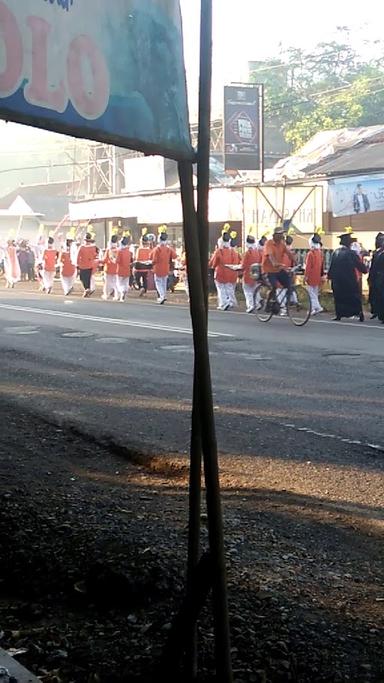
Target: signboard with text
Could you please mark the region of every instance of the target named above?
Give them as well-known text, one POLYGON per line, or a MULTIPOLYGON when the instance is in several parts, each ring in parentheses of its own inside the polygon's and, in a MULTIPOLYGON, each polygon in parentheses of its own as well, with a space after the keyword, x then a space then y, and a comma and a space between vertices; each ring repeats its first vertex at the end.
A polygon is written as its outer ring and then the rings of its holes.
POLYGON ((224 93, 224 138, 225 166, 226 170, 261 170, 262 164, 262 87, 258 85, 225 86, 224 93))
POLYGON ((180 159, 193 159, 193 151, 190 140, 180 8, 178 0, 0 0, 0 118, 60 132, 180 159))

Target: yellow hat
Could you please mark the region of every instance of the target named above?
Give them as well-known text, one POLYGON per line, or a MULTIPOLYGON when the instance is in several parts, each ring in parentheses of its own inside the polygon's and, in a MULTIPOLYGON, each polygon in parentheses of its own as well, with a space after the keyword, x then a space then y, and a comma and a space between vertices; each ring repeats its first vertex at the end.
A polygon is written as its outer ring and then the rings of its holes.
POLYGON ((141 233, 142 236, 146 235, 148 233, 148 229, 149 228, 146 227, 142 228, 141 233))
POLYGON ((160 227, 159 225, 158 232, 159 234, 163 234, 167 232, 167 226, 165 225, 161 225, 160 227))
POLYGON ((350 226, 348 226, 344 228, 344 233, 348 234, 352 234, 353 232, 353 228, 350 226))
POLYGON ((235 231, 231 231, 230 234, 231 239, 234 239, 232 240, 236 239, 237 235, 237 232, 235 231))

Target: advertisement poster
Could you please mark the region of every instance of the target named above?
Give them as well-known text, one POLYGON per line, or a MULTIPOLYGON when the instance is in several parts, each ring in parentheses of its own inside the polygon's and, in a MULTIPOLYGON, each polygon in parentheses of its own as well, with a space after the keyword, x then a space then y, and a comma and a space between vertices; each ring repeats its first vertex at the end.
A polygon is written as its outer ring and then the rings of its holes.
POLYGON ((343 216, 349 216, 363 214, 370 212, 384 210, 384 177, 361 176, 356 178, 343 179, 331 181, 329 185, 329 191, 330 209, 334 217, 343 216))
POLYGON ((225 166, 226 170, 261 170, 261 116, 262 110, 261 101, 261 86, 245 86, 226 86, 224 90, 224 134, 225 166))
POLYGON ((244 221, 246 226, 254 226, 258 237, 266 232, 270 234, 274 228, 280 226, 282 221, 292 221, 291 227, 297 232, 307 234, 313 233, 323 222, 323 188, 319 186, 288 186, 285 190, 281 187, 264 186, 260 188, 256 187, 245 187, 243 191, 244 195, 244 221), (283 205, 285 214, 281 217, 283 205))
POLYGON ((178 0, 0 0, 0 118, 152 153, 157 153, 177 159, 192 159, 193 153, 190 140, 180 8, 178 0))

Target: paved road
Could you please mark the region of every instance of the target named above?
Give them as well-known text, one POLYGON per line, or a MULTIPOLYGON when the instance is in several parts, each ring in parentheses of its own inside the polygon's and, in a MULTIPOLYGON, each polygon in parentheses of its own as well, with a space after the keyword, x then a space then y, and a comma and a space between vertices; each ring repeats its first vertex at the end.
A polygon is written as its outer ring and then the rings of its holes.
MULTIPOLYGON (((3 396, 10 397, 57 421, 70 421, 97 435, 112 434, 118 441, 141 446, 184 451, 188 450, 193 354, 188 306, 174 305, 162 306, 136 299, 124 305, 57 296, 45 297, 16 290, 0 292, 0 344, 1 358, 0 390, 3 396)), ((380 451, 371 446, 384 447, 383 412, 384 326, 373 322, 332 322, 327 317, 314 319, 304 328, 295 328, 286 319, 275 319, 269 324, 259 323, 253 315, 211 311, 209 327, 215 402, 220 450, 229 453, 258 453, 266 449, 277 449, 276 457, 294 457, 299 449, 303 458, 309 453, 331 458, 339 448, 361 448, 378 458, 380 451)))

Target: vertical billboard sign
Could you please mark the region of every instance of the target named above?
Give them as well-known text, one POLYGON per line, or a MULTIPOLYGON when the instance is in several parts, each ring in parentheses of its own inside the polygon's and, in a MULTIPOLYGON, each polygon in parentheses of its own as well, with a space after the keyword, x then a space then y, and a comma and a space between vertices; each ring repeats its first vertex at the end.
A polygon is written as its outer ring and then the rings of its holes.
POLYGON ((224 134, 225 168, 229 170, 262 170, 262 162, 262 85, 234 85, 224 87, 224 134))
POLYGON ((179 159, 193 159, 193 151, 190 140, 180 7, 178 0, 0 0, 0 118, 99 141, 179 159))

